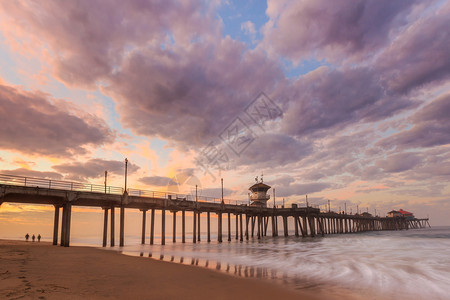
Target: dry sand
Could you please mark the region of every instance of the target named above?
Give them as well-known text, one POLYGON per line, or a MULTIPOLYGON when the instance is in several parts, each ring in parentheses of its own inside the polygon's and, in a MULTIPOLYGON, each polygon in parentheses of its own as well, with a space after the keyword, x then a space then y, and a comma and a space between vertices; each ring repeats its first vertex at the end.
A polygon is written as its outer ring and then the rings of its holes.
POLYGON ((113 251, 105 251, 100 249, 85 247, 67 247, 53 246, 48 243, 44 243, 0 240, 0 299, 186 299, 319 299, 307 292, 290 290, 285 287, 250 278, 239 278, 202 268, 153 260, 149 258, 125 256, 113 251))

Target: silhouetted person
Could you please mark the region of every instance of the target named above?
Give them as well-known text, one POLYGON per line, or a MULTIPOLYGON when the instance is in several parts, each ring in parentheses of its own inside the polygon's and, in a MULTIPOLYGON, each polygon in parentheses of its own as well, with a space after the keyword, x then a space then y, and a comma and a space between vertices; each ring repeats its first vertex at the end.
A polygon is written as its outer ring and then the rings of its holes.
POLYGON ((32 238, 33 243, 35 240, 35 235, 33 233, 32 238))
POLYGON ((38 240, 38 241, 39 243, 41 239, 41 235, 39 233, 37 238, 38 240))
POLYGON ((29 236, 28 232, 25 236, 26 240, 27 242, 29 238, 29 236))

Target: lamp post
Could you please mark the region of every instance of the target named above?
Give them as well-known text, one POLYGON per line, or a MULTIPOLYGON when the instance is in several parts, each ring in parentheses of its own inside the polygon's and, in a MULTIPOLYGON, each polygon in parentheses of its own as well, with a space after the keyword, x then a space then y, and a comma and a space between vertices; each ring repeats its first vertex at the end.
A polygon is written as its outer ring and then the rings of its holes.
POLYGON ((127 168, 128 160, 129 159, 125 158, 125 192, 127 192, 127 168))
POLYGON ((328 200, 328 212, 330 212, 330 200, 328 200))
POLYGON ((221 178, 221 184, 222 196, 221 200, 222 198, 221 203, 224 204, 223 189, 223 178, 221 178))

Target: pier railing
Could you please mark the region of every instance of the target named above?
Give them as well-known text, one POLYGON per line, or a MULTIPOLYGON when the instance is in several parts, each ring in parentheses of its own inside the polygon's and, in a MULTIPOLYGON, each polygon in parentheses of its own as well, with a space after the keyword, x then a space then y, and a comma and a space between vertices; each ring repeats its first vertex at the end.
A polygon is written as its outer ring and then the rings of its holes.
MULTIPOLYGON (((96 184, 74 182, 39 178, 18 176, 14 175, 0 174, 0 184, 42 188, 47 189, 52 189, 74 191, 89 192, 120 195, 124 193, 124 189, 120 187, 100 185, 96 184)), ((169 192, 134 189, 130 188, 127 191, 129 196, 133 196, 179 200, 193 201, 215 203, 221 203, 223 199, 203 196, 195 196, 188 194, 180 194, 169 192)), ((230 205, 244 205, 248 203, 248 201, 224 199, 222 203, 230 205)))

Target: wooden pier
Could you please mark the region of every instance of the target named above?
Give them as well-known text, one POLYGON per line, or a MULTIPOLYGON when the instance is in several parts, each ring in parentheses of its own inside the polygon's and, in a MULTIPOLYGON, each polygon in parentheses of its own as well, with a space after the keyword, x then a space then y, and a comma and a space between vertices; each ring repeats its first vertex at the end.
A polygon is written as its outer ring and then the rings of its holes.
POLYGON ((58 245, 59 226, 61 228, 59 244, 66 247, 70 245, 71 215, 72 206, 91 207, 99 207, 103 209, 104 216, 103 237, 103 246, 107 246, 108 222, 108 215, 111 215, 110 226, 110 246, 115 246, 115 208, 119 209, 120 222, 119 235, 119 246, 124 246, 125 242, 124 230, 125 226, 125 209, 134 209, 142 211, 142 244, 146 243, 146 224, 148 210, 150 224, 149 243, 153 244, 155 240, 155 213, 158 209, 161 213, 161 245, 165 244, 166 213, 171 213, 173 217, 172 231, 172 242, 176 242, 177 213, 181 213, 181 236, 182 244, 186 241, 186 212, 193 212, 192 242, 196 243, 201 241, 200 231, 201 217, 207 217, 207 242, 211 242, 211 214, 217 214, 217 242, 223 242, 223 215, 227 217, 226 237, 229 242, 233 239, 241 241, 256 238, 260 239, 270 235, 274 238, 280 234, 286 237, 289 235, 289 220, 294 220, 294 236, 299 237, 309 237, 383 230, 402 230, 412 228, 423 228, 429 226, 428 219, 409 219, 401 217, 390 218, 336 213, 336 212, 321 212, 319 208, 307 207, 275 208, 250 206, 241 201, 197 197, 193 199, 188 195, 181 195, 169 193, 128 189, 125 193, 121 188, 97 185, 6 175, 0 175, 0 205, 4 202, 9 202, 33 204, 45 204, 54 206, 54 219, 53 244, 58 245), (60 211, 62 215, 61 226, 58 225, 60 211), (231 220, 233 215, 235 219, 234 225, 231 220), (233 228, 235 233, 234 238, 232 232, 233 228))

